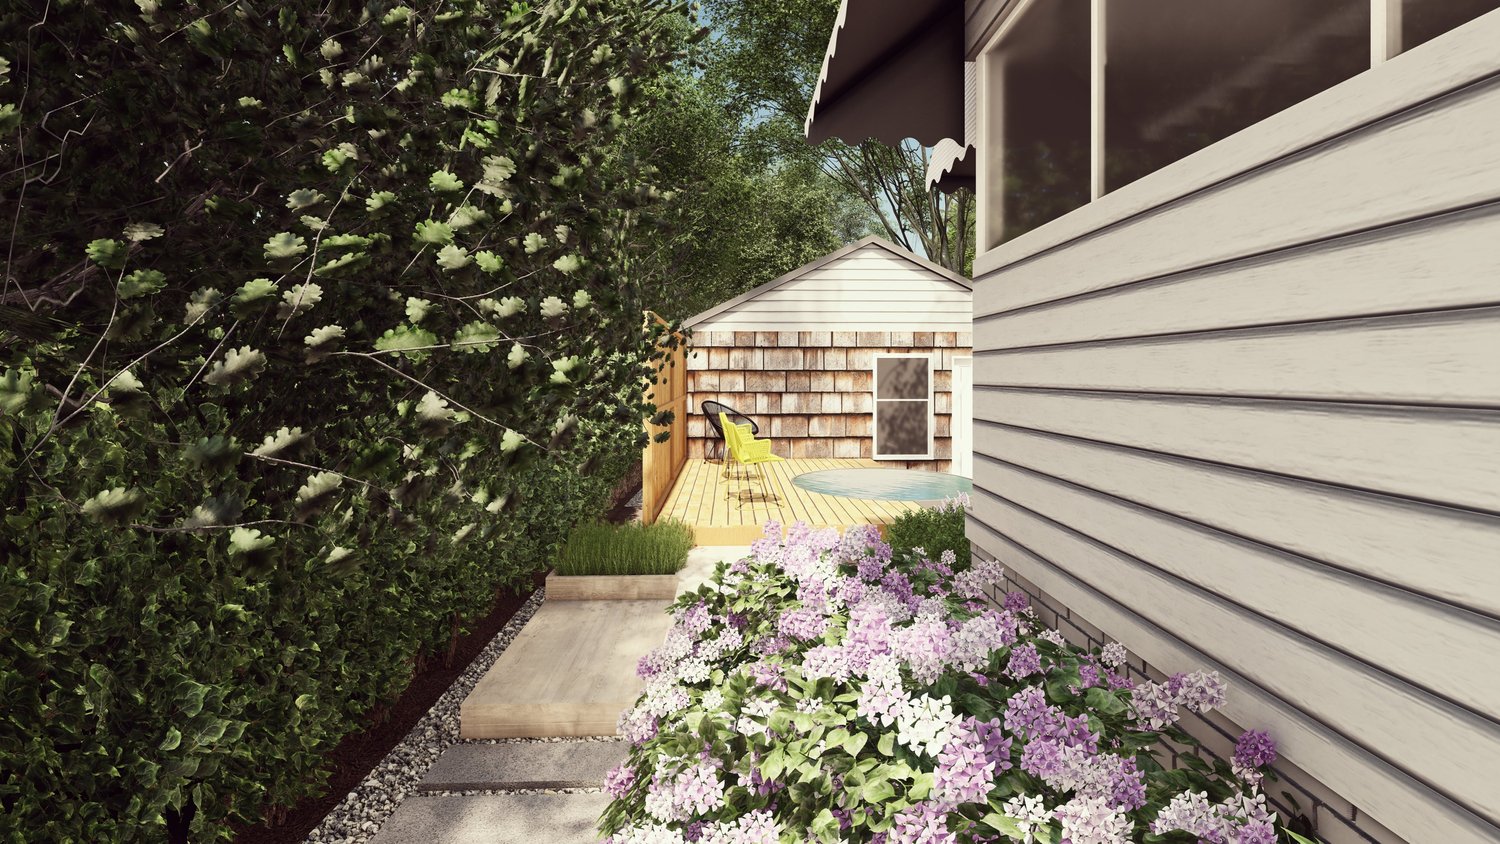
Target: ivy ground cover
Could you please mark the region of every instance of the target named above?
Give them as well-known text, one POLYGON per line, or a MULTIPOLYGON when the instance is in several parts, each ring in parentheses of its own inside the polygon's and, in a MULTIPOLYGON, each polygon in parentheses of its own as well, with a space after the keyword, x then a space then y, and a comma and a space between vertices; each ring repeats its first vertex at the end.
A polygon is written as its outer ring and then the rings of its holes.
POLYGON ((663 645, 640 661, 646 691, 620 720, 631 754, 606 780, 614 800, 600 822, 611 844, 831 842, 898 844, 1014 841, 1075 844, 1202 841, 1259 844, 1295 840, 1279 828, 1260 788, 1276 753, 1267 734, 1250 731, 1241 738, 1232 764, 1191 759, 1190 766, 1168 771, 1152 753, 1163 739, 1196 745, 1176 724, 1183 709, 1205 712, 1222 704, 1226 688, 1215 673, 1177 674, 1164 683, 1133 683, 1123 672, 1127 652, 1117 643, 1084 652, 1042 626, 1020 592, 1004 596, 1003 607, 983 598, 1002 573, 994 561, 961 565, 953 549, 892 551, 873 527, 815 531, 797 524, 783 543, 774 523, 745 559, 719 565, 711 581, 674 604, 675 625, 663 645))

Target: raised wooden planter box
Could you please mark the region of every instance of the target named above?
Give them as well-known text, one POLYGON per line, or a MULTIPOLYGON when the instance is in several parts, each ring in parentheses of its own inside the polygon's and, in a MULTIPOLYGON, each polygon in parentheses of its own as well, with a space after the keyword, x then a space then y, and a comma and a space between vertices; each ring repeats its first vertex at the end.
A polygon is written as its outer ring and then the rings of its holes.
POLYGON ((675 600, 678 583, 678 575, 614 575, 592 576, 565 576, 552 572, 546 578, 546 600, 576 601, 581 600, 675 600))

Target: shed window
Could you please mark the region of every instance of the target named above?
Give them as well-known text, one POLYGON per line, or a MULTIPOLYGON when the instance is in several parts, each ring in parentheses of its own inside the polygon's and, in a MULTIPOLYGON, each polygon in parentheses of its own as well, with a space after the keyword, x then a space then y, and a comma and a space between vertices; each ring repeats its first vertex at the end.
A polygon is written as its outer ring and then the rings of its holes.
POLYGON ((933 359, 929 354, 891 354, 875 356, 874 385, 874 429, 873 458, 878 459, 930 459, 933 454, 934 411, 933 404, 933 359))

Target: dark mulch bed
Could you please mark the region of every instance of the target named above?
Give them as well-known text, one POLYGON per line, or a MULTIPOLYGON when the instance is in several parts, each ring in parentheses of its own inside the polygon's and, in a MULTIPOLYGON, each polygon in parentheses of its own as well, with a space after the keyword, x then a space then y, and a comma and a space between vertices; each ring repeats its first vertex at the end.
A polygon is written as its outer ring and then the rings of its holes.
POLYGON ((282 823, 273 828, 263 825, 235 827, 235 844, 299 844, 348 793, 354 789, 453 684, 475 658, 525 603, 532 593, 544 584, 545 572, 538 572, 529 586, 518 593, 504 593, 498 599, 492 612, 477 623, 469 633, 460 639, 451 665, 445 667, 438 658, 418 675, 394 703, 380 713, 381 720, 370 725, 364 731, 348 736, 329 753, 328 764, 331 773, 324 796, 304 799, 287 813, 282 823))

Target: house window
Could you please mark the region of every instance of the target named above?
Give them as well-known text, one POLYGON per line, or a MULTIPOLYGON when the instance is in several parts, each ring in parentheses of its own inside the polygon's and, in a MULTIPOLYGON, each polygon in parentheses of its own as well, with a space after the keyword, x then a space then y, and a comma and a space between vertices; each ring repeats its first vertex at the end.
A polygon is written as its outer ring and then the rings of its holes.
POLYGON ((1500 8, 1500 0, 1401 0, 1401 41, 1399 46, 1401 50, 1411 49, 1483 15, 1500 8))
POLYGON ((997 40, 984 52, 979 70, 982 105, 980 149, 987 155, 979 172, 986 209, 980 246, 988 250, 1090 202, 1090 0, 1048 0, 1029 4, 997 34, 997 40))
POLYGON ((933 360, 930 354, 885 354, 874 356, 874 422, 873 459, 931 459, 933 454, 934 415, 933 388, 933 360))
MULTIPOLYGON (((1370 67, 1371 0, 1256 0, 1141 0, 1107 16, 1105 44, 1104 129, 1104 191, 1114 190, 1235 133, 1363 71, 1370 67)), ((1427 0, 1428 5, 1445 6, 1452 0, 1427 0)))

